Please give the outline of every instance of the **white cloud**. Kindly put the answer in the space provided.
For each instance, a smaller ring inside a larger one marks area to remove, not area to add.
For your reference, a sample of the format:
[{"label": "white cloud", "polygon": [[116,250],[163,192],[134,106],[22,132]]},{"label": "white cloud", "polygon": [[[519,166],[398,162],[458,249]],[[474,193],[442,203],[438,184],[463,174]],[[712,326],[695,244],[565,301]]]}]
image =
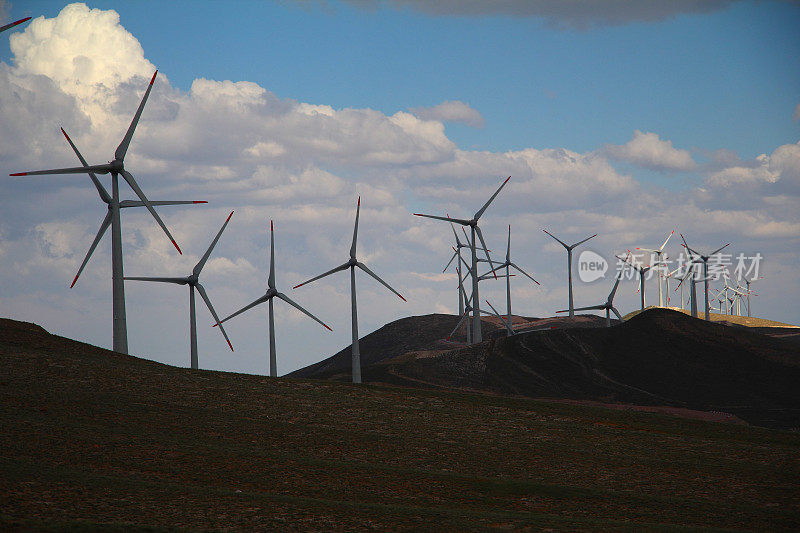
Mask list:
[{"label": "white cloud", "polygon": [[709,187],[716,187],[729,188],[735,186],[753,186],[774,184],[776,190],[783,191],[800,192],[800,142],[793,144],[788,144],[778,147],[770,154],[761,154],[752,161],[746,162],[741,162],[712,173],[708,177],[706,182]]},{"label": "white cloud", "polygon": [[650,169],[660,171],[686,171],[693,170],[696,164],[688,150],[675,149],[670,140],[661,140],[657,134],[650,132],[646,133],[636,130],[631,140],[623,145],[606,145],[603,149],[604,154],[615,159],[623,160]]},{"label": "white cloud", "polygon": [[457,101],[447,101],[430,108],[421,107],[410,109],[416,116],[423,120],[432,120],[444,122],[456,122],[464,124],[471,127],[482,128],[485,124],[484,119],[478,111],[472,108],[465,102]]}]

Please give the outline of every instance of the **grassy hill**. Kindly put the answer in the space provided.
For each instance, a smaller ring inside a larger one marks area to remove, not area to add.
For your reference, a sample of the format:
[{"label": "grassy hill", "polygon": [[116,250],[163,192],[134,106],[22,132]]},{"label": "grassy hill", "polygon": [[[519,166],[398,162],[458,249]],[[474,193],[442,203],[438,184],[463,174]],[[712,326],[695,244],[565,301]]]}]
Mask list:
[{"label": "grassy hill", "polygon": [[800,523],[800,434],[740,425],[703,422],[664,415],[452,391],[288,379],[177,368],[119,354],[48,334],[38,326],[0,319],[0,529],[5,531],[318,530],[463,530],[520,528],[570,530],[668,530],[708,528],[791,531]]}]

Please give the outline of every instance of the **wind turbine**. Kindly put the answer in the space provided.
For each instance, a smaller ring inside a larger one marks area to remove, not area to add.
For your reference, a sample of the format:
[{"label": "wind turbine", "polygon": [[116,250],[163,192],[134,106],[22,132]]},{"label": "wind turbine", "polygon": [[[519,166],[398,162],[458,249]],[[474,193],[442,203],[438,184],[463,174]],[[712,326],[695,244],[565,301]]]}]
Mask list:
[{"label": "wind turbine", "polygon": [[506,272],[507,311],[508,328],[511,328],[511,316],[512,312],[511,305],[510,278],[510,268],[512,267],[538,285],[540,285],[538,281],[537,281],[520,267],[511,261],[510,250],[511,226],[510,224],[508,227],[508,235],[506,261],[491,270],[491,273],[495,273],[499,269],[505,268]]},{"label": "wind turbine", "polygon": [[571,266],[572,252],[574,248],[596,236],[598,234],[595,234],[580,241],[572,245],[568,245],[543,228],[543,231],[561,244],[567,250],[568,268],[569,305],[569,316],[570,318],[574,317],[573,291],[572,284],[572,273]]},{"label": "wind turbine", "polygon": [[[666,288],[665,290],[667,298],[667,306],[668,308],[671,300],[670,292],[670,288],[669,284],[672,277],[674,275],[683,267],[680,266],[671,272],[667,272],[664,276]],[[682,289],[681,292],[681,309],[683,309],[682,294]]]},{"label": "wind turbine", "polygon": [[757,294],[753,293],[750,288],[750,285],[758,280],[763,279],[763,276],[757,278],[752,280],[748,280],[746,276],[742,278],[746,285],[747,303],[747,307],[748,317],[751,317],[750,298],[751,293],[757,296]]},{"label": "wind turbine", "polygon": [[[463,292],[460,288],[463,282],[461,273],[460,262],[464,260],[461,257],[460,250],[465,247],[469,247],[469,245],[462,243],[451,221],[450,225],[453,231],[456,242],[453,255],[443,270],[443,274],[457,256],[456,268],[458,277],[459,311],[459,317],[464,313],[464,303]],[[466,331],[467,343],[471,343],[471,335],[469,323],[467,323]],[[464,229],[462,225],[462,232]]]},{"label": "wind turbine", "polygon": [[476,237],[480,241],[485,253],[487,260],[491,261],[482,233],[478,225],[478,221],[490,204],[496,197],[502,189],[511,178],[510,175],[500,186],[484,205],[475,214],[472,219],[460,219],[416,213],[413,215],[456,223],[471,228],[471,241],[470,245],[472,258],[472,263],[471,272],[477,274],[472,279],[474,308],[472,311],[472,319],[473,341],[476,343],[482,342],[482,338],[480,316],[480,303],[478,293],[477,265],[478,261],[477,256],[477,244]]},{"label": "wind turbine", "polygon": [[21,19],[6,25],[0,27],[0,33],[9,29],[25,22],[31,19],[31,17],[27,17],[22,19]]},{"label": "wind turbine", "polygon": [[708,291],[708,264],[707,266],[708,259],[712,257],[731,244],[728,243],[711,253],[703,255],[689,247],[685,240],[684,236],[680,234],[686,249],[698,258],[692,261],[696,263],[702,262],[703,266],[704,289],[705,295],[705,320],[710,320],[709,300]]},{"label": "wind turbine", "polygon": [[286,302],[311,318],[323,326],[330,331],[332,329],[315,316],[285,295],[277,290],[275,286],[275,264],[274,241],[274,229],[272,219],[270,222],[270,267],[268,281],[268,287],[265,294],[251,303],[220,321],[215,324],[220,326],[224,322],[264,302],[268,302],[268,316],[270,357],[269,361],[271,377],[277,377],[277,363],[274,325],[273,306],[273,299],[276,297]]},{"label": "wind turbine", "polygon": [[[622,268],[608,297],[605,303],[599,305],[583,307],[575,309],[576,311],[589,310],[605,310],[606,320],[606,327],[611,327],[610,318],[610,312],[613,312],[621,322],[623,317],[613,305],[613,300],[619,284],[622,278],[624,268]],[[567,312],[569,310],[558,310],[557,313]],[[627,255],[623,262],[627,262]]]},{"label": "wind turbine", "polygon": [[628,254],[624,259],[618,256],[617,257],[627,263],[639,274],[640,280],[641,309],[641,310],[645,310],[645,276],[647,272],[653,268],[651,265],[640,266],[628,261],[628,258],[632,255],[629,249]]},{"label": "wind turbine", "polygon": [[688,264],[686,273],[679,283],[675,290],[677,291],[680,287],[681,293],[681,307],[683,310],[683,285],[688,279],[690,284],[690,295],[689,299],[690,303],[690,312],[691,316],[697,318],[698,316],[698,312],[696,294],[696,285],[697,281],[694,274],[693,267],[694,263],[690,261]]},{"label": "wind turbine", "polygon": [[[656,261],[652,264],[661,266],[663,265],[662,256],[666,256],[663,250],[671,237],[674,233],[674,229],[668,236],[662,245],[657,249],[636,248],[636,249],[652,253],[656,255]],[[662,291],[662,281],[663,283],[662,268],[656,269],[659,283],[658,291],[659,303],[659,307],[663,307],[664,303]]]},{"label": "wind turbine", "polygon": [[326,272],[301,283],[295,286],[295,289],[302,286],[337,272],[350,269],[351,287],[351,314],[352,336],[352,377],[353,383],[361,383],[361,370],[359,344],[358,330],[355,268],[357,267],[361,269],[403,300],[406,301],[403,297],[363,263],[356,258],[356,250],[358,229],[360,208],[360,196],[359,196],[349,260],[345,263]]},{"label": "wind turbine", "polygon": [[[189,286],[190,300],[190,339],[191,369],[198,369],[197,335],[195,305],[195,289],[197,290],[216,322],[220,322],[211,302],[203,286],[198,278],[212,251],[221,236],[233,214],[233,210],[204,254],[187,277],[124,277],[125,280],[169,283]],[[224,329],[220,325],[220,330],[232,352],[233,347]]]},{"label": "wind turbine", "polygon": [[113,304],[113,351],[128,353],[126,319],[124,293],[120,208],[118,176],[121,175],[151,214],[178,251],[182,253],[175,240],[135,180],[132,174],[124,168],[124,158],[145,105],[150,93],[158,71],[156,71],[151,79],[138,108],[122,141],[115,151],[114,160],[105,164],[95,165],[87,165],[81,156],[83,166],[77,167],[16,173],[9,175],[17,176],[63,174],[81,174],[86,173],[111,174],[112,182],[112,195],[108,205],[111,216],[112,240],[112,282]]}]

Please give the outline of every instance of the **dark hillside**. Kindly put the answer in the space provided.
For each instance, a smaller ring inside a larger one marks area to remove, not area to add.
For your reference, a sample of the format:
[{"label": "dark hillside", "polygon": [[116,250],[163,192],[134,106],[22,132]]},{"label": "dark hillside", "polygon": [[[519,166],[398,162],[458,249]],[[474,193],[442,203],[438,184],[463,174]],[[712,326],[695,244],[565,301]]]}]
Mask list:
[{"label": "dark hillside", "polygon": [[799,517],[800,435],[736,425],[703,422],[660,415],[457,392],[286,379],[176,368],[118,354],[49,334],[35,325],[0,319],[0,531],[353,530],[475,530],[479,529],[654,530],[715,527],[746,530],[795,531]]}]

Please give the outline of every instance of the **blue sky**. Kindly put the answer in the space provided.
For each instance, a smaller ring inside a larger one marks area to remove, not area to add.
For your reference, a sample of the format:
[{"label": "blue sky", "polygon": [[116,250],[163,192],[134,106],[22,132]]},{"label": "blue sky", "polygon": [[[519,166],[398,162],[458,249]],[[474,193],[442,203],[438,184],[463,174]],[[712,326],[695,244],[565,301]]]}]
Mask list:
[{"label": "blue sky", "polygon": [[[155,68],[160,72],[125,161],[151,199],[204,199],[202,208],[158,210],[186,253],[179,257],[147,213],[126,213],[123,228],[126,273],[133,275],[186,275],[230,211],[237,211],[204,272],[205,284],[220,314],[230,313],[264,293],[268,247],[264,229],[273,218],[277,228],[279,287],[293,285],[344,261],[349,242],[356,196],[363,199],[359,246],[367,263],[409,298],[406,305],[366,278],[359,294],[360,331],[365,334],[400,316],[453,311],[455,274],[440,272],[449,257],[449,228],[410,215],[417,210],[460,216],[472,214],[507,175],[514,177],[481,221],[491,249],[504,250],[507,224],[514,224],[514,259],[543,284],[532,288],[516,280],[515,310],[527,316],[548,316],[565,306],[563,251],[540,230],[547,229],[571,242],[598,232],[589,248],[610,260],[627,248],[657,246],[675,228],[668,250],[673,259],[680,253],[678,232],[703,251],[731,242],[731,251],[765,256],[756,308],[760,316],[799,324],[800,174],[800,4],[793,2],[627,2],[555,3],[508,0],[504,14],[493,12],[495,3],[475,4],[483,13],[464,15],[462,2],[415,0],[392,2],[90,2],[85,5],[35,0],[0,4],[0,20],[9,21],[32,15],[35,19],[0,36],[0,174],[77,164],[58,127],[64,127],[91,162],[109,160]],[[74,289],[68,288],[104,214],[88,181],[56,177],[0,180],[0,315],[39,323],[52,332],[104,346],[110,346],[109,244],[103,241]],[[280,373],[317,361],[349,344],[349,296],[345,279],[325,280],[318,287],[297,289],[290,295],[335,328],[332,336],[289,310],[277,318]],[[130,284],[126,285],[131,351],[170,364],[188,365],[185,293]],[[230,326],[235,358],[215,330],[200,327],[201,367],[264,373],[263,312]],[[576,287],[576,305],[599,303],[608,293],[608,277]],[[633,282],[620,287],[618,307],[625,313],[639,306]],[[486,286],[481,295],[504,302],[503,287]],[[584,6],[608,6],[590,17]],[[654,281],[648,282],[648,302],[656,298]],[[449,15],[430,13],[448,5]]]}]

